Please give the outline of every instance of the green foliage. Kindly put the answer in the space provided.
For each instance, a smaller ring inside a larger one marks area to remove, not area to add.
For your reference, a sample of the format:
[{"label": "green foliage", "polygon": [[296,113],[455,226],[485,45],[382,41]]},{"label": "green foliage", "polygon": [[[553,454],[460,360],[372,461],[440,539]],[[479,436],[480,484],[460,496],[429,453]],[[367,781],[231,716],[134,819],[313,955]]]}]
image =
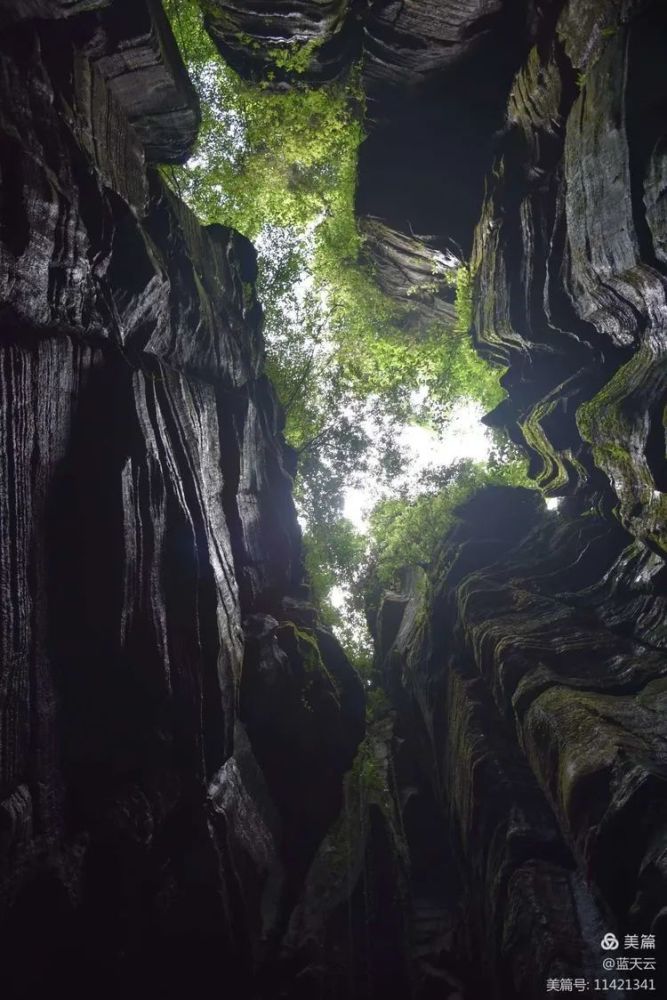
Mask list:
[{"label": "green foliage", "polygon": [[470,266],[463,264],[457,269],[455,278],[456,300],[455,298],[457,316],[455,330],[462,334],[468,333],[472,325],[473,312],[472,301],[472,292],[473,276]]},{"label": "green foliage", "polygon": [[[315,600],[362,672],[369,669],[369,641],[364,626],[361,578],[368,558],[368,543],[342,515],[344,489],[372,478],[389,492],[403,469],[404,459],[395,442],[395,425],[417,420],[436,429],[443,427],[454,404],[463,398],[480,400],[487,409],[493,408],[503,396],[496,373],[474,353],[469,334],[472,318],[472,274],[464,264],[455,273],[457,319],[453,327],[416,320],[413,307],[390,300],[380,289],[369,265],[362,265],[363,243],[354,213],[358,149],[363,136],[364,103],[358,68],[345,81],[313,88],[299,80],[312,59],[318,42],[262,49],[277,67],[297,79],[289,88],[272,87],[272,71],[262,86],[243,81],[219,56],[203,25],[198,0],[164,0],[164,5],[202,105],[202,125],[195,153],[186,166],[163,168],[164,176],[204,222],[231,225],[256,242],[259,264],[258,292],[265,311],[267,370],[286,412],[286,437],[300,457],[295,496],[304,520],[306,561]],[[372,555],[381,581],[388,582],[401,564],[428,560],[433,541],[462,495],[483,479],[481,468],[464,463],[439,483],[426,483],[421,496],[383,500],[372,518]],[[344,595],[344,612],[330,600],[334,588]],[[258,41],[238,35],[238,42],[257,49]],[[224,14],[227,30],[234,31],[232,15]],[[208,12],[216,18],[223,16],[217,7]]]},{"label": "green foliage", "polygon": [[373,722],[385,718],[391,710],[391,704],[386,694],[382,688],[378,686],[372,686],[367,693],[367,700],[366,717],[369,722]]},{"label": "green foliage", "polygon": [[437,471],[428,478],[421,493],[413,498],[393,497],[379,503],[371,514],[369,571],[363,581],[366,597],[371,589],[375,591],[395,587],[402,567],[413,565],[430,566],[435,549],[452,523],[455,509],[476,490],[491,483],[510,485],[531,485],[527,476],[526,463],[506,443],[498,448],[486,465],[467,460]]},{"label": "green foliage", "polygon": [[[166,0],[164,5],[202,104],[202,124],[194,156],[185,167],[170,168],[166,175],[203,221],[229,224],[253,240],[266,225],[302,229],[319,217],[336,215],[342,198],[353,196],[357,149],[362,136],[359,114],[349,101],[351,82],[319,88],[296,87],[278,92],[246,82],[222,61],[204,28],[197,0]],[[275,59],[296,67],[312,54],[313,46],[309,43],[296,50],[273,49]]]},{"label": "green foliage", "polygon": [[[315,523],[304,534],[305,560],[314,602],[319,606],[324,624],[335,630],[357,670],[365,677],[369,673],[372,649],[364,625],[364,610],[360,592],[355,586],[365,564],[367,540],[347,519],[340,517],[327,524]],[[335,589],[350,593],[344,615],[332,602],[331,596]],[[351,596],[356,588],[356,597]]]},{"label": "green foliage", "polygon": [[267,48],[266,53],[276,66],[290,73],[302,74],[307,71],[317,50],[322,44],[322,39],[315,38],[303,43],[296,42],[289,45]]},{"label": "green foliage", "polygon": [[[310,450],[307,467],[302,461],[301,478],[333,479],[325,471],[335,466],[344,480],[367,446],[369,437],[357,431],[370,404],[374,417],[412,418],[410,392],[426,386],[430,410],[421,417],[437,424],[453,400],[466,395],[493,407],[502,395],[495,373],[476,356],[467,337],[470,311],[470,282],[467,267],[460,268],[456,278],[460,318],[454,331],[441,327],[405,331],[406,309],[387,299],[359,260],[361,242],[354,211],[358,146],[364,133],[360,117],[364,107],[358,77],[354,72],[344,85],[274,91],[244,82],[221,60],[203,27],[195,0],[168,0],[166,8],[201,98],[203,123],[195,155],[185,168],[169,168],[168,176],[203,221],[230,224],[258,243],[260,266],[259,294],[266,308],[265,331],[269,348],[269,373],[288,412],[287,437],[296,448]],[[308,275],[310,291],[300,298],[295,290]],[[320,488],[308,514],[322,507],[323,493]],[[307,42],[303,58],[312,56],[313,44]]]},{"label": "green foliage", "polygon": [[314,596],[322,603],[334,586],[344,587],[363,560],[367,543],[364,538],[347,519],[342,518],[332,523],[325,531],[319,525],[308,531],[307,566]]}]

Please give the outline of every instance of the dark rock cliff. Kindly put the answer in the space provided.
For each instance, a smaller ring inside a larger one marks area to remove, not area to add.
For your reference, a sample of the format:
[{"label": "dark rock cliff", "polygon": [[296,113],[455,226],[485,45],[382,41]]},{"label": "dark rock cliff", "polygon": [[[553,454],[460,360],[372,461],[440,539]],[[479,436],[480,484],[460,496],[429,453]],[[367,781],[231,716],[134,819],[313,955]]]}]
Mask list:
[{"label": "dark rock cliff", "polygon": [[222,53],[250,75],[264,72],[268,47],[312,42],[306,79],[332,79],[362,50],[373,129],[361,154],[359,204],[369,254],[387,290],[432,317],[451,316],[451,288],[427,280],[434,267],[473,245],[477,347],[505,366],[508,397],[489,418],[530,452],[533,472],[549,495],[566,498],[553,513],[530,491],[493,490],[470,501],[434,557],[429,580],[408,573],[404,593],[386,595],[376,618],[377,678],[390,704],[365,728],[361,682],[308,603],[291,488],[294,458],[281,437],[281,415],[265,375],[254,251],[243,237],[220,226],[203,229],[162,183],[156,164],[182,161],[194,142],[200,111],[160,7],[154,2],[14,0],[0,12],[0,593],[0,970],[3,997],[178,997],[219,992],[235,998],[538,1000],[549,977],[600,977],[603,932],[665,935],[667,905],[665,460],[666,18],[658,0],[356,4],[321,3],[203,4]]},{"label": "dark rock cliff", "polygon": [[453,893],[450,878],[428,884],[428,898],[449,920],[452,944],[439,957],[447,971],[462,967],[475,996],[536,997],[544,993],[547,978],[593,979],[602,975],[600,942],[605,932],[664,935],[667,798],[665,791],[666,685],[664,564],[619,527],[591,511],[586,517],[545,511],[541,500],[530,491],[495,488],[479,494],[460,510],[460,519],[438,551],[429,592],[414,586],[383,603],[378,623],[381,677],[398,712],[397,768],[400,784],[415,785],[410,769],[399,770],[408,746],[417,760],[419,780],[412,808],[436,809],[448,833],[439,843],[443,864],[461,880]]},{"label": "dark rock cliff", "polygon": [[[437,811],[449,833],[442,863],[460,874],[460,884],[430,884],[430,904],[451,927],[450,947],[441,953],[442,970],[468,969],[467,986],[487,997],[543,996],[547,977],[591,980],[600,975],[602,934],[656,934],[658,951],[665,952],[667,817],[667,629],[665,395],[665,175],[667,18],[662,3],[571,3],[553,5],[534,25],[535,43],[509,90],[505,130],[499,135],[473,246],[475,337],[478,349],[507,369],[502,379],[509,396],[488,418],[529,453],[532,473],[548,495],[563,498],[559,512],[547,512],[536,495],[516,490],[489,491],[470,502],[434,557],[428,587],[412,579],[404,594],[385,597],[376,622],[380,677],[398,711],[396,752],[399,784],[417,789],[408,808]],[[398,767],[411,745],[420,781],[414,782],[414,762]]]},{"label": "dark rock cliff", "polygon": [[243,237],[218,225],[204,230],[166,188],[151,163],[182,160],[193,144],[200,112],[159,4],[16,4],[4,9],[0,96],[1,478],[0,492],[2,620],[0,699],[0,908],[3,996],[181,996],[208,990],[222,970],[231,996],[249,995],[256,972],[282,933],[318,844],[341,808],[343,781],[364,731],[361,685],[332,636],[322,632],[305,600],[299,530],[290,492],[295,460],[281,438],[281,415],[263,371],[261,312],[254,292],[255,251]]}]

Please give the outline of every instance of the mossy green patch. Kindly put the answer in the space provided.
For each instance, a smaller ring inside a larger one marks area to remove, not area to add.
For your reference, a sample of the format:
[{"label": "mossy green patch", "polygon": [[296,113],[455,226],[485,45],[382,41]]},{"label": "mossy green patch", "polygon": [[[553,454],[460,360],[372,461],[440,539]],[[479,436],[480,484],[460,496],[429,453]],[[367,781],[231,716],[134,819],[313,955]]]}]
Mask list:
[{"label": "mossy green patch", "polygon": [[653,354],[643,346],[591,400],[579,407],[576,418],[581,437],[590,443],[595,462],[609,477],[619,498],[618,517],[636,534],[647,539],[667,551],[665,528],[667,521],[667,496],[656,489],[645,455],[646,431],[643,400],[645,379],[654,362]]},{"label": "mossy green patch", "polygon": [[296,624],[290,621],[281,622],[279,632],[288,632],[289,640],[285,645],[289,646],[293,644],[297,652],[304,671],[304,696],[306,705],[312,709],[312,700],[317,688],[324,682],[331,692],[339,708],[341,701],[340,689],[335,679],[327,668],[323,660],[316,636],[310,631],[298,628]]},{"label": "mossy green patch", "polygon": [[562,402],[561,387],[555,392],[532,407],[528,414],[520,423],[521,429],[527,444],[541,458],[542,468],[534,475],[539,487],[556,495],[571,484],[572,480],[577,480],[581,483],[585,482],[587,477],[586,470],[569,448],[560,452],[553,445],[543,426],[544,422],[557,411]]},{"label": "mossy green patch", "polygon": [[302,74],[307,72],[318,49],[322,46],[324,39],[314,38],[304,42],[294,42],[288,45],[267,48],[266,55],[279,68],[289,73]]}]

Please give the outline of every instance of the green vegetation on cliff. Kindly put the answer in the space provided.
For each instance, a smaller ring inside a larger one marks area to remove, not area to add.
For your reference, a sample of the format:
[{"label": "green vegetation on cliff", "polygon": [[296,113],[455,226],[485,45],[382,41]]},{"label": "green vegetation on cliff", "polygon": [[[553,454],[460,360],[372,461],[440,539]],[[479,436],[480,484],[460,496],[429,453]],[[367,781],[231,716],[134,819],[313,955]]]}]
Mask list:
[{"label": "green vegetation on cliff", "polygon": [[[290,228],[297,235],[316,219],[322,219],[328,242],[341,241],[340,220],[353,197],[356,173],[356,151],[362,136],[360,114],[348,101],[354,82],[318,89],[306,87],[280,92],[245,82],[221,58],[203,26],[200,8],[195,0],[165,0],[164,5],[185,61],[200,98],[203,119],[194,155],[185,167],[168,168],[168,176],[204,223],[220,222],[234,227],[254,241],[266,227]],[[346,242],[353,238],[353,224],[344,235]]]},{"label": "green vegetation on cliff", "polygon": [[[392,301],[379,287],[354,215],[358,149],[363,139],[364,101],[357,67],[345,80],[316,88],[299,82],[288,88],[275,86],[270,69],[263,85],[245,82],[222,60],[205,30],[197,0],[164,0],[166,10],[185,61],[200,96],[203,122],[195,153],[185,166],[164,168],[164,176],[204,223],[221,223],[238,229],[256,243],[259,262],[259,293],[264,307],[268,370],[286,412],[286,437],[300,457],[295,495],[305,527],[307,565],[315,596],[327,620],[359,656],[363,651],[359,581],[369,556],[386,581],[403,558],[421,561],[433,535],[443,529],[453,502],[485,477],[483,466],[461,463],[435,487],[427,469],[415,474],[399,429],[416,424],[434,439],[445,436],[452,408],[461,400],[477,400],[488,410],[503,398],[496,373],[475,354],[470,341],[470,274],[463,263],[447,280],[456,290],[458,317],[450,327],[420,313],[417,303]],[[349,490],[369,491],[371,483],[378,506],[370,521],[370,535],[357,529],[342,515]],[[280,52],[277,57],[288,59],[296,53]]]},{"label": "green vegetation on cliff", "polygon": [[377,504],[370,516],[370,563],[374,580],[384,588],[395,587],[401,568],[411,565],[430,566],[436,547],[453,522],[455,509],[476,490],[488,484],[530,486],[524,463],[511,454],[503,456],[496,452],[486,464],[465,460],[436,471],[425,481],[421,492],[413,498],[391,497]]}]

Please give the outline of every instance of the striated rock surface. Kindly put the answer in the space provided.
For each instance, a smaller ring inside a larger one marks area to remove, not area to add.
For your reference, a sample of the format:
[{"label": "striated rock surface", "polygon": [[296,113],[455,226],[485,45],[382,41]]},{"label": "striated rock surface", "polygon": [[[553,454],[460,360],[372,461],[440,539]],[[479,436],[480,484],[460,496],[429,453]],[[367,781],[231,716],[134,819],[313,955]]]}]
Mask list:
[{"label": "striated rock surface", "polygon": [[[3,996],[177,996],[205,994],[221,973],[234,996],[250,996],[275,949],[303,885],[308,865],[342,801],[343,779],[364,734],[362,686],[340,648],[305,603],[300,534],[291,497],[294,458],[281,437],[282,417],[264,372],[260,306],[255,298],[255,251],[241,235],[217,225],[203,229],[146,163],[181,160],[192,147],[200,111],[159,5],[16,5],[10,5],[1,41],[0,252],[0,582],[2,609],[0,696],[0,913]],[[312,807],[298,812],[299,772]]]},{"label": "striated rock surface", "polygon": [[508,395],[486,422],[504,428],[529,455],[531,473],[548,496],[564,498],[558,511],[546,511],[538,494],[520,490],[490,490],[470,500],[434,556],[427,588],[413,579],[402,594],[386,595],[375,621],[382,684],[399,712],[396,732],[415,755],[422,784],[397,772],[403,793],[437,811],[449,835],[460,883],[438,887],[431,906],[447,913],[453,931],[445,968],[466,970],[463,988],[477,996],[542,997],[548,979],[600,977],[602,933],[655,934],[658,955],[665,949],[665,851],[667,847],[667,740],[664,693],[667,682],[664,375],[667,273],[664,266],[664,159],[667,118],[662,67],[667,46],[667,21],[661,3],[571,3],[554,6],[534,23],[536,42],[515,78],[474,241],[474,339],[480,351],[506,369],[502,379]]},{"label": "striated rock surface", "polygon": [[[665,436],[661,416],[664,404],[665,267],[659,256],[665,220],[657,209],[664,148],[664,81],[658,68],[667,38],[667,22],[660,4],[591,5],[570,3],[564,7],[548,45],[535,48],[515,82],[509,108],[510,131],[504,141],[477,231],[473,265],[478,279],[476,335],[481,350],[510,367],[503,379],[510,396],[496,422],[514,425],[530,448],[537,481],[553,495],[576,493],[593,498],[599,491],[631,534],[664,553]],[[582,18],[586,18],[586,46],[582,45]]]},{"label": "striated rock surface", "polygon": [[373,129],[361,153],[359,203],[368,256],[389,295],[414,306],[417,319],[452,319],[446,269],[474,243],[475,342],[503,367],[507,398],[487,419],[527,450],[539,486],[563,504],[549,512],[535,491],[495,489],[470,499],[424,573],[406,573],[402,591],[386,595],[375,619],[377,654],[373,721],[365,725],[362,683],[308,601],[291,489],[296,459],[281,437],[282,417],[265,375],[253,248],[224,226],[202,227],[164,185],[155,164],[181,161],[193,146],[200,111],[159,5],[19,0],[3,5],[0,74],[0,925],[3,997],[179,997],[223,991],[240,1000],[405,1000],[539,1000],[549,979],[598,979],[602,934],[654,934],[663,953],[667,899],[665,460],[666,16],[658,0],[427,4],[205,4],[209,27],[225,55],[250,76],[264,74],[270,49],[279,85],[334,78],[363,50]]},{"label": "striated rock surface", "polygon": [[365,85],[371,89],[377,86],[415,86],[438,76],[443,70],[460,61],[495,34],[496,40],[512,26],[530,25],[535,15],[535,4],[517,5],[505,0],[441,0],[436,4],[421,0],[360,3],[356,0],[260,0],[256,3],[229,3],[224,0],[201,0],[208,28],[225,58],[245,75],[253,75],[272,68],[278,81],[293,83],[301,78],[320,83],[346,72],[351,60],[362,54]]},{"label": "striated rock surface", "polygon": [[421,325],[425,318],[453,325],[456,319],[454,304],[456,268],[462,263],[453,252],[445,253],[432,247],[424,237],[408,235],[392,229],[378,219],[363,218],[358,221],[363,243],[363,256],[380,288],[388,297],[406,308],[406,324]]},{"label": "striated rock surface", "polygon": [[[664,934],[665,873],[661,862],[667,837],[665,780],[667,652],[664,589],[655,586],[663,565],[644,547],[592,511],[586,517],[546,511],[537,493],[491,487],[468,502],[438,553],[428,600],[413,586],[400,601],[403,610],[390,631],[378,624],[383,682],[399,711],[401,737],[418,743],[422,772],[430,777],[422,798],[434,797],[449,830],[462,886],[453,899],[441,892],[440,905],[449,906],[456,932],[450,962],[476,967],[477,987],[486,996],[539,996],[547,978],[591,978],[599,975],[603,931]],[[390,611],[385,600],[380,619]]]},{"label": "striated rock surface", "polygon": [[358,0],[289,0],[260,0],[256,3],[228,3],[223,0],[201,0],[205,25],[224,59],[244,77],[258,81],[272,80],[274,86],[292,85],[300,81],[323,83],[336,79],[346,72],[351,60],[360,54],[364,4]]}]

